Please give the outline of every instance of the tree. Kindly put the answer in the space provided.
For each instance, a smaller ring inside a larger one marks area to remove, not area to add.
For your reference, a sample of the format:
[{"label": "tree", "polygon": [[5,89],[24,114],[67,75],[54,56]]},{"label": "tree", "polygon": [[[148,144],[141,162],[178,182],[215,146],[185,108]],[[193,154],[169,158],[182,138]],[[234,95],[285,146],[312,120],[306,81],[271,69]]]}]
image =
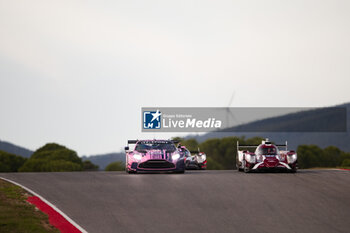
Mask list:
[{"label": "tree", "polygon": [[257,145],[261,144],[262,140],[266,140],[263,138],[259,137],[255,137],[249,138],[245,140],[244,136],[241,140],[245,143],[243,144],[250,145]]},{"label": "tree", "polygon": [[43,159],[34,159],[30,158],[19,168],[19,172],[44,172],[43,166],[44,168],[45,163],[49,162],[48,161]]},{"label": "tree", "polygon": [[224,170],[225,168],[219,163],[210,157],[207,157],[207,169],[210,170]]},{"label": "tree", "polygon": [[341,156],[340,160],[343,162],[345,160],[349,159],[350,161],[350,153],[342,152],[341,151]]},{"label": "tree", "polygon": [[0,151],[0,172],[17,172],[20,167],[24,164],[27,159],[23,157],[19,156],[9,153],[2,151]]},{"label": "tree", "polygon": [[99,168],[99,166],[94,164],[89,160],[87,160],[83,162],[83,170],[86,171],[97,171]]},{"label": "tree", "polygon": [[125,169],[125,165],[124,163],[120,161],[115,161],[117,162],[113,162],[106,166],[105,171],[124,171]]},{"label": "tree", "polygon": [[180,137],[172,137],[172,138],[173,141],[177,141],[181,143],[183,140],[184,142],[184,138]]},{"label": "tree", "polygon": [[341,157],[341,150],[334,146],[330,146],[326,148],[325,148],[323,152],[323,157],[321,163],[322,166],[325,167],[333,167],[340,166],[342,162]]},{"label": "tree", "polygon": [[298,158],[298,164],[300,168],[323,167],[336,167],[342,165],[342,162],[346,160],[346,159],[350,159],[350,154],[348,153],[342,152],[341,150],[334,146],[330,146],[324,149],[322,149],[315,145],[300,145],[297,150]]},{"label": "tree", "polygon": [[315,145],[302,145],[297,148],[298,159],[298,164],[299,168],[306,168],[317,167],[321,166],[321,162],[323,155],[323,150],[317,146]]},{"label": "tree", "polygon": [[76,152],[67,148],[64,146],[54,143],[48,143],[34,152],[30,158],[37,159],[59,160],[63,160],[70,161],[74,163],[78,163],[78,164],[82,165],[82,160],[78,156]]},{"label": "tree", "polygon": [[342,163],[342,165],[341,166],[345,168],[350,168],[350,159],[345,159]]},{"label": "tree", "polygon": [[57,172],[74,171],[82,171],[82,167],[80,164],[74,163],[70,161],[60,160],[53,160],[46,162],[41,168],[43,172]]},{"label": "tree", "polygon": [[237,140],[242,144],[246,144],[257,145],[261,143],[262,139],[258,137],[247,139],[246,141],[244,137],[226,137],[222,138],[217,138],[209,139],[199,144],[201,151],[205,152],[207,156],[207,169],[235,169],[236,164],[237,144]]},{"label": "tree", "polygon": [[25,172],[51,172],[72,171],[79,171],[83,170],[83,162],[78,156],[76,152],[61,145],[54,143],[49,143],[36,150],[31,156],[23,165],[18,171]]}]

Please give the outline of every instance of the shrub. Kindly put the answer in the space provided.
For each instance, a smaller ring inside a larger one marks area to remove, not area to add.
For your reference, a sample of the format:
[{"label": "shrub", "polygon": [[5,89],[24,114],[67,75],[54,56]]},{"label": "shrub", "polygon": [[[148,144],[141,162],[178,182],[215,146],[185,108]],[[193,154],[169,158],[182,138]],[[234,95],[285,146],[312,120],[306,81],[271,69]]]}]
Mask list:
[{"label": "shrub", "polygon": [[0,172],[17,172],[20,167],[24,164],[27,159],[23,157],[12,154],[2,151],[0,151]]},{"label": "shrub", "polygon": [[83,164],[82,160],[78,156],[76,152],[65,147],[54,143],[49,143],[35,151],[30,158],[23,165],[18,171],[25,172],[51,172],[72,171],[79,171],[83,170]]},{"label": "shrub", "polygon": [[345,159],[342,163],[342,165],[340,166],[345,167],[350,167],[350,159]]},{"label": "shrub", "polygon": [[124,171],[125,169],[125,165],[124,163],[120,161],[115,161],[117,162],[113,162],[106,166],[105,171]]},{"label": "shrub", "polygon": [[53,160],[45,163],[41,168],[43,172],[55,172],[74,171],[82,171],[82,166],[76,163],[70,162],[72,161],[57,160]]},{"label": "shrub", "polygon": [[78,156],[76,152],[65,147],[54,143],[49,143],[34,152],[31,157],[31,159],[38,159],[59,160],[63,160],[70,161],[74,163],[77,163],[82,165],[82,160]]},{"label": "shrub", "polygon": [[86,171],[97,171],[99,168],[99,166],[94,164],[89,160],[87,160],[83,162],[83,170]]}]

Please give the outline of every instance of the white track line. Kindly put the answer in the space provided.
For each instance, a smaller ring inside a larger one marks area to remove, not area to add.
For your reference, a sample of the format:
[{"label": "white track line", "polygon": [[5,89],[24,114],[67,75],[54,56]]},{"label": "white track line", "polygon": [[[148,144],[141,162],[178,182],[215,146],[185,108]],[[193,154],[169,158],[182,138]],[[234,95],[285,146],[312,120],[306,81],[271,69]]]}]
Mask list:
[{"label": "white track line", "polygon": [[13,184],[18,186],[24,189],[35,196],[39,197],[41,200],[51,207],[62,216],[75,227],[83,233],[87,233],[87,231],[80,226],[75,222],[59,209],[54,205],[44,198],[35,192],[28,188],[14,181],[1,177],[0,178],[1,179],[2,179]]}]

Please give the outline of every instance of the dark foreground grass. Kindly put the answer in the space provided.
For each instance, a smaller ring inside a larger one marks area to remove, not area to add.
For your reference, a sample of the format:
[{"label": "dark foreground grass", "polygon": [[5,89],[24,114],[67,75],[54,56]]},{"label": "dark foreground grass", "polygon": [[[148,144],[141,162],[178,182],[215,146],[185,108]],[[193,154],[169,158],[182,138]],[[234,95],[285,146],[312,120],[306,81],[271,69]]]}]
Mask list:
[{"label": "dark foreground grass", "polygon": [[48,216],[40,211],[34,206],[27,202],[26,200],[30,195],[26,191],[19,187],[9,183],[0,179],[0,233],[31,233],[58,232],[60,231],[49,224]]}]

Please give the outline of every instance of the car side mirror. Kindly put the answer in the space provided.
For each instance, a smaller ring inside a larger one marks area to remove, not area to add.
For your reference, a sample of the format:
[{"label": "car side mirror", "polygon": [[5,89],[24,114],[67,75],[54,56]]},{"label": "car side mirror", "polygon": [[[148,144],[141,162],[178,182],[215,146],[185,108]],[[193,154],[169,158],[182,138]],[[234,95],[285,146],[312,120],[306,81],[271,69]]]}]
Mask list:
[{"label": "car side mirror", "polygon": [[124,151],[128,151],[129,149],[129,147],[127,146],[123,148],[126,150]]}]

